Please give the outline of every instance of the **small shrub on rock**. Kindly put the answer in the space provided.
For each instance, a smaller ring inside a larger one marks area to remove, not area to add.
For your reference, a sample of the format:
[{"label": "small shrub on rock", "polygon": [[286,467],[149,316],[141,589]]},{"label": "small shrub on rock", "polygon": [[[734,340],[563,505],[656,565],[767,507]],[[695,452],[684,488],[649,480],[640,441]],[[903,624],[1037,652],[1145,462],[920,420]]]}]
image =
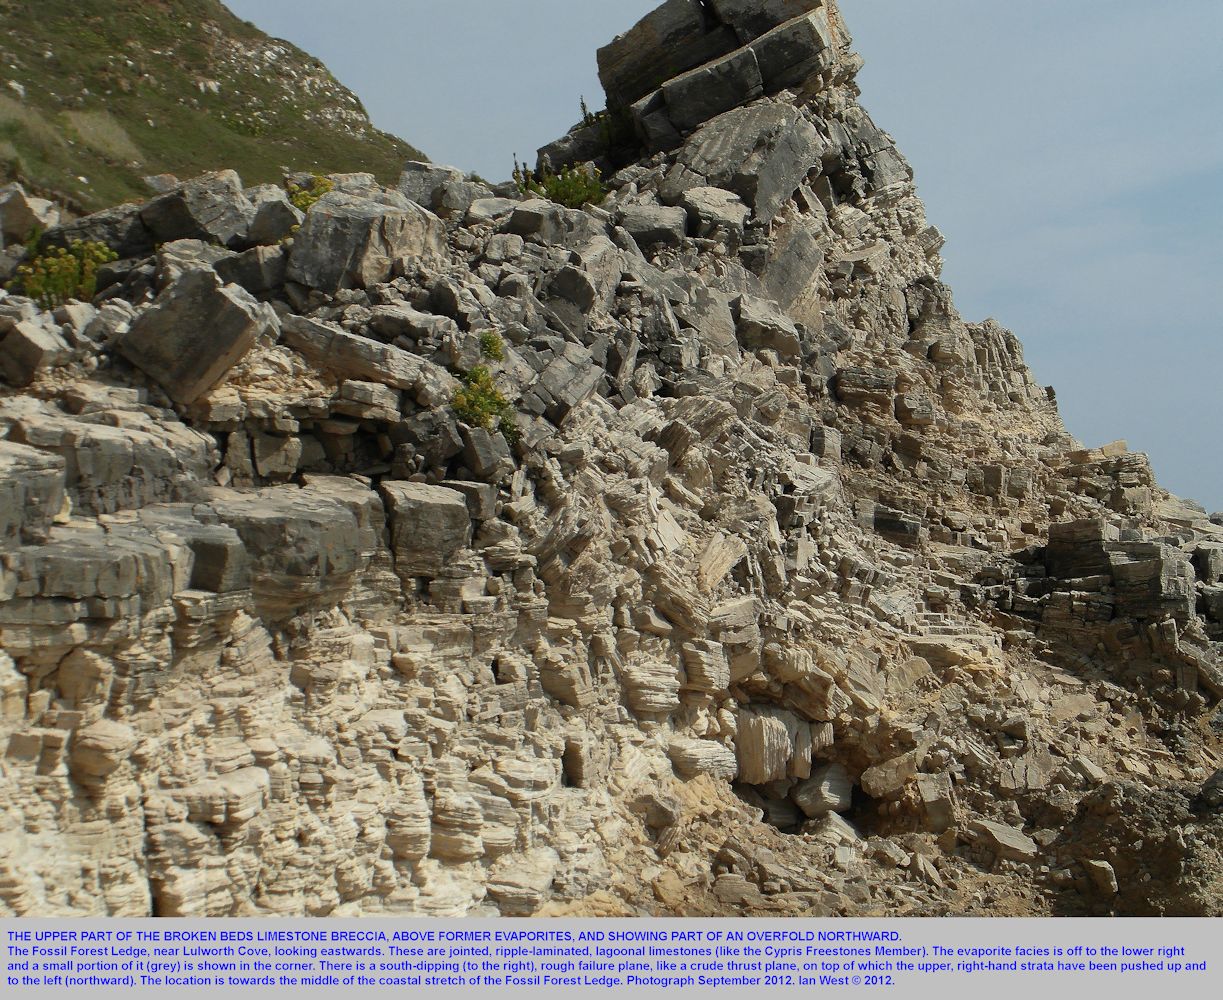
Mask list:
[{"label": "small shrub on rock", "polygon": [[49,311],[73,299],[89,302],[96,293],[98,268],[117,259],[117,255],[111,248],[99,242],[77,240],[68,247],[54,247],[34,256],[18,267],[16,276],[9,286],[10,291],[19,291],[38,302],[41,307]]},{"label": "small shrub on rock", "polygon": [[607,190],[603,184],[601,172],[597,168],[585,166],[565,167],[557,174],[546,171],[538,176],[515,160],[514,181],[523,195],[534,194],[569,208],[578,209],[587,204],[598,205],[606,198]]},{"label": "small shrub on rock", "polygon": [[316,174],[308,184],[300,185],[290,182],[288,186],[289,199],[295,208],[304,213],[308,212],[322,197],[333,190],[335,186],[334,182],[328,177]]},{"label": "small shrub on rock", "polygon": [[488,367],[478,366],[462,377],[462,385],[455,393],[452,404],[459,418],[468,425],[488,430],[499,429],[508,442],[514,443],[519,435],[513,420],[514,408],[497,387]]},{"label": "small shrub on rock", "polygon": [[504,359],[504,344],[501,337],[494,331],[485,331],[480,336],[480,346],[482,356],[487,359],[499,362]]}]

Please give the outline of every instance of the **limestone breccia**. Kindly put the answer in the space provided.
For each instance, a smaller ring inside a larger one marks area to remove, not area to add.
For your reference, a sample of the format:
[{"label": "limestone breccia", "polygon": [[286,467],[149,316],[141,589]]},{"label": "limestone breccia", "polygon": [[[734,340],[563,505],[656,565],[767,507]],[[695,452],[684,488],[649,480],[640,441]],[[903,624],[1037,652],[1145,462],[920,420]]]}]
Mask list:
[{"label": "limestone breccia", "polygon": [[[394,190],[363,174],[341,175],[303,218],[279,193],[222,171],[45,232],[46,245],[101,238],[123,258],[101,270],[97,298],[48,311],[15,293],[0,300],[0,915],[314,915],[1155,913],[1219,915],[1222,881],[1216,730],[1207,724],[1223,695],[1223,521],[1159,488],[1145,459],[1120,444],[1085,450],[1063,428],[1052,392],[1032,380],[1016,338],[992,321],[965,323],[939,279],[942,235],[928,223],[905,160],[857,102],[857,56],[833,0],[669,0],[598,56],[618,137],[589,122],[539,152],[542,167],[596,162],[610,189],[602,205],[573,209],[428,164],[410,164]],[[6,188],[3,220],[55,220],[38,200]],[[492,385],[506,406],[455,405],[477,384]]]}]

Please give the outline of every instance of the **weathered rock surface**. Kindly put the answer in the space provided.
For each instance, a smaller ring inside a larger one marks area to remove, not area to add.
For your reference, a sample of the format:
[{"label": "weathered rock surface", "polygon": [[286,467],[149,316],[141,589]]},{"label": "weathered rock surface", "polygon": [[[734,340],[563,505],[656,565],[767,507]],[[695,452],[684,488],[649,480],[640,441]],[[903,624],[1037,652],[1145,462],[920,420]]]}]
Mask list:
[{"label": "weathered rock surface", "polygon": [[335,191],[323,196],[311,209],[295,238],[289,261],[287,279],[329,294],[352,288],[366,288],[391,278],[396,261],[442,252],[443,229],[439,220],[428,211],[402,197],[396,199],[388,197],[383,201]]},{"label": "weathered rock surface", "polygon": [[261,338],[279,324],[274,313],[237,286],[225,285],[215,271],[202,269],[187,271],[161,294],[152,307],[134,321],[117,346],[126,358],[160,384],[174,401],[188,405],[216,386]]},{"label": "weathered rock surface", "polygon": [[1207,512],[1160,489],[1143,455],[1075,443],[1007,330],[963,321],[939,278],[942,237],[927,221],[903,158],[857,103],[856,58],[832,0],[671,0],[599,55],[610,104],[632,148],[592,151],[589,131],[544,148],[555,170],[571,155],[601,158],[610,192],[603,206],[572,210],[539,198],[499,197],[454,169],[410,162],[395,191],[362,174],[339,175],[301,223],[281,193],[215,174],[46,234],[104,239],[125,259],[108,265],[97,301],[47,312],[18,295],[0,296],[0,808],[0,914],[316,915],[1149,913],[1219,915],[1218,703],[1223,694],[1223,530]]}]

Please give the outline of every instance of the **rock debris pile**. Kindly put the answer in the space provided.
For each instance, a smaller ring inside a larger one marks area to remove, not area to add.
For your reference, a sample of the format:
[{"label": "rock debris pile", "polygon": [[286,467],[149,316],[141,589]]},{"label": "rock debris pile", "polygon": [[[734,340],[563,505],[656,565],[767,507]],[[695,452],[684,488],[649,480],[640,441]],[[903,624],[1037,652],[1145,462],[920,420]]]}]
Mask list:
[{"label": "rock debris pile", "polygon": [[[303,215],[277,187],[244,188],[234,172],[212,174],[46,232],[45,241],[102,240],[121,256],[101,269],[97,299],[46,310],[14,293],[0,300],[0,914],[166,915],[541,914],[1219,914],[1223,887],[1216,706],[1223,693],[1223,525],[1157,486],[1146,459],[1118,445],[1086,451],[1064,431],[1051,390],[1033,383],[1016,338],[992,321],[965,323],[939,279],[941,236],[927,221],[905,160],[857,102],[857,58],[833,0],[670,0],[598,56],[613,115],[631,125],[631,160],[598,145],[603,122],[586,123],[541,152],[542,167],[600,161],[611,192],[601,205],[572,209],[428,164],[409,163],[397,190],[346,174]],[[11,191],[4,212],[40,211]]]}]

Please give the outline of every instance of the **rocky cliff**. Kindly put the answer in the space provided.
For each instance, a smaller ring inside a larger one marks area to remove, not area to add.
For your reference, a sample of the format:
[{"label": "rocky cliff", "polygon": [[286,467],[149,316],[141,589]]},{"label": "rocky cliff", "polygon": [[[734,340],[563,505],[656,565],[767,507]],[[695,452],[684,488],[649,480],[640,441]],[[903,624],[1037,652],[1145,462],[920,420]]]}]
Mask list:
[{"label": "rocky cliff", "polygon": [[1144,456],[1078,446],[1061,425],[1052,391],[1032,382],[1016,338],[993,322],[964,322],[939,278],[941,234],[927,222],[904,158],[858,103],[852,43],[832,0],[670,0],[599,54],[610,111],[541,151],[542,167],[597,161],[608,169],[606,201],[579,209],[471,183],[457,171],[411,162],[393,190],[364,175],[341,175],[303,218],[279,191],[217,173],[47,234],[48,242],[103,241],[121,257],[101,269],[97,298],[48,310],[14,293],[0,306],[0,770],[0,913],[73,914],[1219,914],[1223,881],[1216,703],[1223,694],[1223,526],[1156,485]]}]

